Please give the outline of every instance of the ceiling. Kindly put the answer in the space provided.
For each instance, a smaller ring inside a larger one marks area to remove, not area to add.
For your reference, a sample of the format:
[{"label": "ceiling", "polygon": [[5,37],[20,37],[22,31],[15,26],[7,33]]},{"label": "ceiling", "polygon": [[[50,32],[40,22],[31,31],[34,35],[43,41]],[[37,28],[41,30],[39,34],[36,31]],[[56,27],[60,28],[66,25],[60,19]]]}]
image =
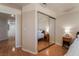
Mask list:
[{"label": "ceiling", "polygon": [[23,6],[30,4],[28,3],[0,3],[0,4],[8,6],[13,8],[20,9],[21,10]]},{"label": "ceiling", "polygon": [[58,17],[60,15],[66,14],[75,10],[79,8],[79,4],[75,3],[49,3],[47,4],[47,8],[48,8],[54,11]]},{"label": "ceiling", "polygon": [[[44,3],[46,4],[45,8],[46,7],[52,10],[56,13],[57,16],[65,14],[70,12],[74,10],[79,7],[79,4],[77,3]],[[3,3],[5,4],[1,3],[4,5],[8,5],[7,6],[15,8],[20,9],[24,6],[29,4],[31,3]]]}]

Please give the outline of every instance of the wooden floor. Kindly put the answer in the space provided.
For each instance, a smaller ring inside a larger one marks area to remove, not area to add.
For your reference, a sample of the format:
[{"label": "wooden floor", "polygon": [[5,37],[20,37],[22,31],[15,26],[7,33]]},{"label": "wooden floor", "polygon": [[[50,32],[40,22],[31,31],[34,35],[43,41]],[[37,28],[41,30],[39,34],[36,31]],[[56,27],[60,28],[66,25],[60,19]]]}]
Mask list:
[{"label": "wooden floor", "polygon": [[61,47],[61,46],[56,45],[52,45],[52,46],[42,51],[35,55],[27,52],[22,51],[21,48],[16,49],[14,44],[14,40],[3,40],[5,41],[1,41],[0,44],[0,56],[63,56],[67,50],[66,49]]},{"label": "wooden floor", "polygon": [[1,41],[0,44],[0,56],[33,56],[33,54],[26,52],[22,51],[21,48],[16,49],[15,46],[15,40],[11,40],[9,39],[7,40]]},{"label": "wooden floor", "polygon": [[38,40],[38,51],[39,51],[49,46],[49,42],[48,42],[44,40],[40,40],[39,42]]},{"label": "wooden floor", "polygon": [[55,44],[56,45],[53,45],[46,49],[38,53],[37,55],[42,56],[64,56],[64,55],[67,51],[68,50],[60,46]]}]

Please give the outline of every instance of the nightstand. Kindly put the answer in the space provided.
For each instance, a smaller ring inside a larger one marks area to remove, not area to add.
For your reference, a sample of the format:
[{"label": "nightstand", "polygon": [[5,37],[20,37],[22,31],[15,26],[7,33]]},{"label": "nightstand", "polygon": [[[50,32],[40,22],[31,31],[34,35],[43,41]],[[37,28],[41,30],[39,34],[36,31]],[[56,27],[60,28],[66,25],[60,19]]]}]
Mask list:
[{"label": "nightstand", "polygon": [[63,37],[63,47],[68,48],[69,48],[70,44],[71,46],[72,37]]},{"label": "nightstand", "polygon": [[49,34],[45,34],[45,38],[44,36],[45,41],[49,42]]}]

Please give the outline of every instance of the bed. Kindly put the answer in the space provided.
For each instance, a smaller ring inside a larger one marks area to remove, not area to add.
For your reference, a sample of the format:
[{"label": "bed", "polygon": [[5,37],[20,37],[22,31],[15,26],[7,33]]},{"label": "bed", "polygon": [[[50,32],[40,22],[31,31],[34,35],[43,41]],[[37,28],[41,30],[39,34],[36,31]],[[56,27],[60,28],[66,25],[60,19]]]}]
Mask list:
[{"label": "bed", "polygon": [[75,39],[75,40],[70,47],[68,51],[65,55],[66,56],[79,56],[79,38]]},{"label": "bed", "polygon": [[37,34],[37,39],[39,40],[43,38],[44,38],[44,33],[42,31],[38,31]]}]

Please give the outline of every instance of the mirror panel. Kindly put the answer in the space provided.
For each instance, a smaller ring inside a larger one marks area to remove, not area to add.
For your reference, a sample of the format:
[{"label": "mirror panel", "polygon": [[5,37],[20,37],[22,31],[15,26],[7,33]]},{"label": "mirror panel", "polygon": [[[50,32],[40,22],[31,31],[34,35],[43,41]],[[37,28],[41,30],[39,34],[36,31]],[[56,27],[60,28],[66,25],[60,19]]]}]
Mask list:
[{"label": "mirror panel", "polygon": [[37,35],[38,45],[37,44],[38,48],[37,46],[38,50],[39,51],[40,51],[46,48],[52,44],[54,43],[54,35],[55,37],[54,32],[54,30],[55,26],[54,28],[55,24],[54,19],[53,19],[46,15],[39,12],[38,13],[38,25],[37,29],[38,27],[37,31]]}]

